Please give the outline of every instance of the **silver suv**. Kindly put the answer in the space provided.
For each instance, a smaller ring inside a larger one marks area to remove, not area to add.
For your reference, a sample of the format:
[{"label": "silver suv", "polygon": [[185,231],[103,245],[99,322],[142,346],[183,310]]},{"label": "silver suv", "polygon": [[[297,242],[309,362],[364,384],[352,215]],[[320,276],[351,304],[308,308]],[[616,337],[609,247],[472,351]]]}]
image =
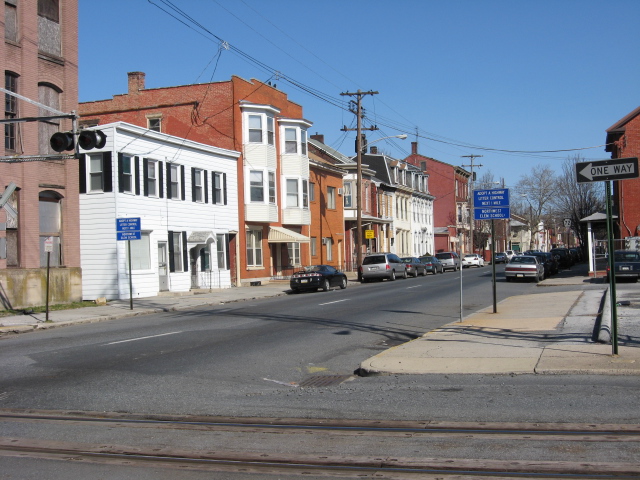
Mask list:
[{"label": "silver suv", "polygon": [[375,253],[366,255],[363,259],[360,269],[361,279],[364,284],[373,279],[386,279],[393,281],[398,277],[407,278],[406,264],[395,254],[391,253]]},{"label": "silver suv", "polygon": [[455,252],[441,252],[434,255],[438,258],[443,265],[444,271],[449,270],[455,271],[460,269],[460,264],[461,264],[459,255]]}]

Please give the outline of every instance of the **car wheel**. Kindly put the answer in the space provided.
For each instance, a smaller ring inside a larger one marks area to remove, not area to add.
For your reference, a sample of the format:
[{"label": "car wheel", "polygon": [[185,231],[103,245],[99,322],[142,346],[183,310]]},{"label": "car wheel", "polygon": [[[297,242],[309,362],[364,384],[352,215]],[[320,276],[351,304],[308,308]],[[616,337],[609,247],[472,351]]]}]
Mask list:
[{"label": "car wheel", "polygon": [[395,281],[396,279],[395,270],[391,270],[391,272],[389,278],[390,281]]},{"label": "car wheel", "polygon": [[426,267],[423,271],[423,276],[427,276],[427,272]]},{"label": "car wheel", "polygon": [[328,279],[325,279],[323,282],[322,286],[322,290],[326,292],[327,291],[330,289],[330,284]]},{"label": "car wheel", "polygon": [[402,278],[405,279],[409,278],[408,277],[408,274],[406,270],[406,267],[403,272]]},{"label": "car wheel", "polygon": [[414,278],[417,278],[418,277],[418,273],[417,269],[416,269],[413,275]]},{"label": "car wheel", "polygon": [[341,289],[346,289],[347,287],[347,279],[344,277],[343,276],[340,286]]}]

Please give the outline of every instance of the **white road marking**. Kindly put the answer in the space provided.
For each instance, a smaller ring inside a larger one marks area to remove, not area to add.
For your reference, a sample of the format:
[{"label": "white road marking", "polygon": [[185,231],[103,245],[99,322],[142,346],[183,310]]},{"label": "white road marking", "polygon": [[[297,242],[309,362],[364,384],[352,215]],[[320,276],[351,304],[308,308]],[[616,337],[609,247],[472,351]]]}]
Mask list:
[{"label": "white road marking", "polygon": [[179,331],[177,332],[173,332],[161,334],[150,336],[140,337],[126,340],[111,342],[103,345],[110,345],[129,342],[158,337],[181,333],[183,332]]},{"label": "white road marking", "polygon": [[319,304],[318,305],[320,306],[332,304],[346,301],[349,299],[342,299],[344,300],[339,300],[325,303]]},{"label": "white road marking", "polygon": [[420,288],[424,286],[422,285],[416,285],[418,286],[407,287],[407,289],[418,288]]}]

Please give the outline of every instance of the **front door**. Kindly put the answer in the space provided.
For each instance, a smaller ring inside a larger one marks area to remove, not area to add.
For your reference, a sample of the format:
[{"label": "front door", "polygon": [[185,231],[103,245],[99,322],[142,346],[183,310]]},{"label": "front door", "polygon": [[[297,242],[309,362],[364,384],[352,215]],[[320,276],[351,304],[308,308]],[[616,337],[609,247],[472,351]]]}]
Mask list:
[{"label": "front door", "polygon": [[160,291],[169,291],[168,278],[168,265],[167,258],[168,250],[166,242],[158,242],[158,266],[159,288]]}]

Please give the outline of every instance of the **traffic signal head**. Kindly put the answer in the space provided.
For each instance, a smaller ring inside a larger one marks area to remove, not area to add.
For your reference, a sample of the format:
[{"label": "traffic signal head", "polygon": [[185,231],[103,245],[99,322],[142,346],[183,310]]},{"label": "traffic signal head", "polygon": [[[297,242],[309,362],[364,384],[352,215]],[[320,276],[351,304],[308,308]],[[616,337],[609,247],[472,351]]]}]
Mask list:
[{"label": "traffic signal head", "polygon": [[106,141],[106,135],[102,131],[98,130],[85,130],[80,133],[78,139],[78,144],[81,148],[85,150],[89,150],[95,148],[104,148]]},{"label": "traffic signal head", "polygon": [[74,135],[70,132],[57,132],[51,136],[50,141],[50,145],[53,150],[57,152],[69,151],[74,149]]}]

